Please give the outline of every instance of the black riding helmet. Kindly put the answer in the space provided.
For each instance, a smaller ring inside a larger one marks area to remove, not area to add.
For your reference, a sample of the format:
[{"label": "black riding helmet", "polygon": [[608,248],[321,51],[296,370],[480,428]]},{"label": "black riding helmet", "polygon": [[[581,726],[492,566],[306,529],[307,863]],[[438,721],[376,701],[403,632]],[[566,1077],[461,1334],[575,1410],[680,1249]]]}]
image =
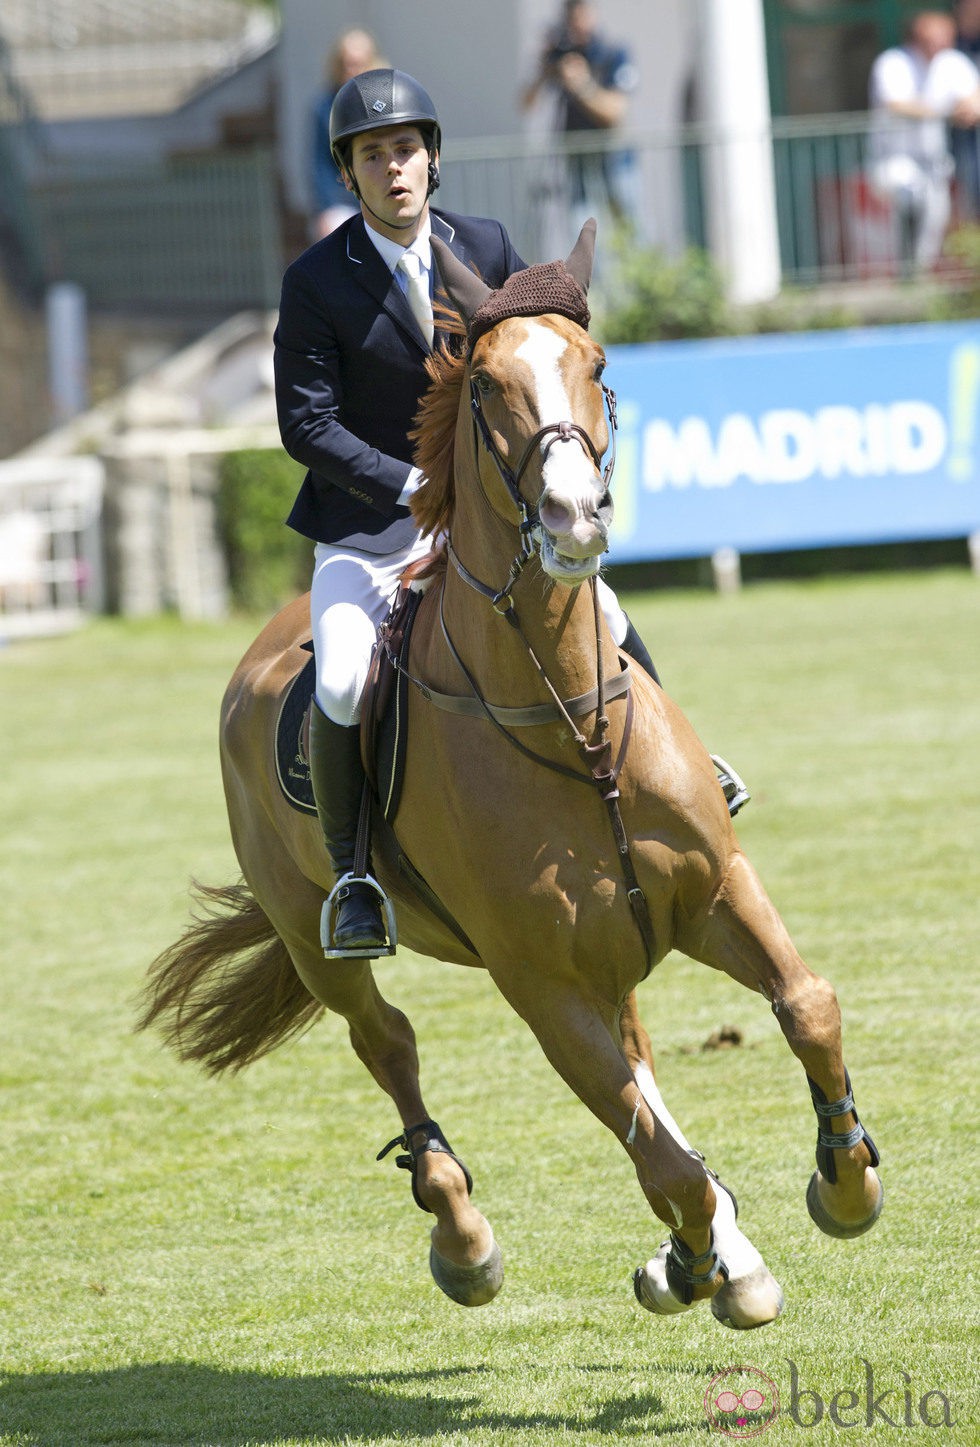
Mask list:
[{"label": "black riding helmet", "polygon": [[434,103],[424,88],[411,75],[395,69],[383,68],[364,72],[347,81],[336,94],[330,110],[329,133],[332,154],[335,162],[353,178],[350,161],[351,141],[355,135],[389,125],[414,124],[422,131],[430,158],[430,192],[439,185],[438,174],[434,162],[441,143],[441,131]]}]

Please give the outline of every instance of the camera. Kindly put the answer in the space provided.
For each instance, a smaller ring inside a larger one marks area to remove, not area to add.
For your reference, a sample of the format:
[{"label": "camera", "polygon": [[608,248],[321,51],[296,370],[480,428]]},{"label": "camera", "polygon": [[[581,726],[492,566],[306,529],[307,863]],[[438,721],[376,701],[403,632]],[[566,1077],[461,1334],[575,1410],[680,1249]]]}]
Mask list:
[{"label": "camera", "polygon": [[581,47],[568,41],[559,41],[546,52],[545,63],[549,68],[554,68],[565,56],[573,54],[584,55]]}]

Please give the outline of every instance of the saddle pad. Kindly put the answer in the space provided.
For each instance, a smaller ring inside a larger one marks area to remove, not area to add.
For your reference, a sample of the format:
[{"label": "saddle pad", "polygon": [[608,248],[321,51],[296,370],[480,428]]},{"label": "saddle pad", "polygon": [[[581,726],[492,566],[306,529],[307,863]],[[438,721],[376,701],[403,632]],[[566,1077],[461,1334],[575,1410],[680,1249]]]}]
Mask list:
[{"label": "saddle pad", "polygon": [[[316,672],[315,659],[312,655],[291,683],[282,700],[275,730],[276,769],[279,785],[288,803],[300,812],[316,815],[309,762],[307,717],[315,690]],[[407,740],[407,681],[403,673],[392,669],[395,675],[392,685],[384,691],[381,714],[377,713],[373,700],[365,700],[366,711],[370,705],[371,765],[369,773],[383,817],[391,821],[397,813]]]},{"label": "saddle pad", "polygon": [[276,725],[276,767],[278,780],[283,793],[290,805],[299,811],[315,815],[316,811],[304,736],[305,719],[314,693],[316,673],[315,659],[311,656],[291,684],[283,699]]}]

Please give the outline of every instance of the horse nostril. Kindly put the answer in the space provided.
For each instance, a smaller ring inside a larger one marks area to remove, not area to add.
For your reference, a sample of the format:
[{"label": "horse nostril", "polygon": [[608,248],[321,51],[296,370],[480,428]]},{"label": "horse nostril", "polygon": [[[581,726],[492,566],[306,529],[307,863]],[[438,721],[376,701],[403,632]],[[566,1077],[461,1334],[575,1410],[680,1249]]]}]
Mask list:
[{"label": "horse nostril", "polygon": [[551,495],[544,498],[539,508],[540,520],[547,530],[553,534],[561,534],[570,531],[576,520],[577,510],[572,502]]}]

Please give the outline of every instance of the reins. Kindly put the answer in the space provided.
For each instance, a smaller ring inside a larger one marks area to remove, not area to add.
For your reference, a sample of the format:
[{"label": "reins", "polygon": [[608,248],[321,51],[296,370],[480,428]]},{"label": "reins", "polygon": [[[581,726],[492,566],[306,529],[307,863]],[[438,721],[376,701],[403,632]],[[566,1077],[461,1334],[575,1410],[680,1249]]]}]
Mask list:
[{"label": "reins", "polygon": [[[539,520],[536,510],[520,494],[520,482],[534,451],[546,437],[545,455],[556,442],[579,440],[600,470],[602,459],[586,430],[572,421],[551,422],[537,431],[525,447],[516,470],[512,470],[499,452],[482,411],[476,386],[471,378],[471,409],[474,421],[474,451],[479,434],[519,512],[520,551],[514,556],[506,582],[499,589],[482,582],[463,563],[448,537],[448,556],[461,579],[490,603],[496,613],[514,629],[538,675],[552,699],[560,721],[568,728],[588,771],[587,775],[527,747],[504,726],[484,697],[451,638],[445,618],[445,587],[440,596],[440,622],[447,647],[488,720],[516,750],[533,762],[574,781],[595,786],[607,812],[629,900],[645,949],[648,974],[654,962],[655,942],[648,904],[639,883],[619,805],[618,781],[626,756],[632,731],[634,708],[632,689],[626,688],[626,717],[618,756],[613,763],[603,675],[601,613],[595,577],[590,580],[596,644],[596,713],[592,743],[578,727],[565,703],[561,700],[522,627],[513,601],[513,588],[534,551],[531,535]],[[601,473],[606,495],[615,461],[616,406],[614,393],[603,382],[602,389],[611,424],[612,456]]]}]

